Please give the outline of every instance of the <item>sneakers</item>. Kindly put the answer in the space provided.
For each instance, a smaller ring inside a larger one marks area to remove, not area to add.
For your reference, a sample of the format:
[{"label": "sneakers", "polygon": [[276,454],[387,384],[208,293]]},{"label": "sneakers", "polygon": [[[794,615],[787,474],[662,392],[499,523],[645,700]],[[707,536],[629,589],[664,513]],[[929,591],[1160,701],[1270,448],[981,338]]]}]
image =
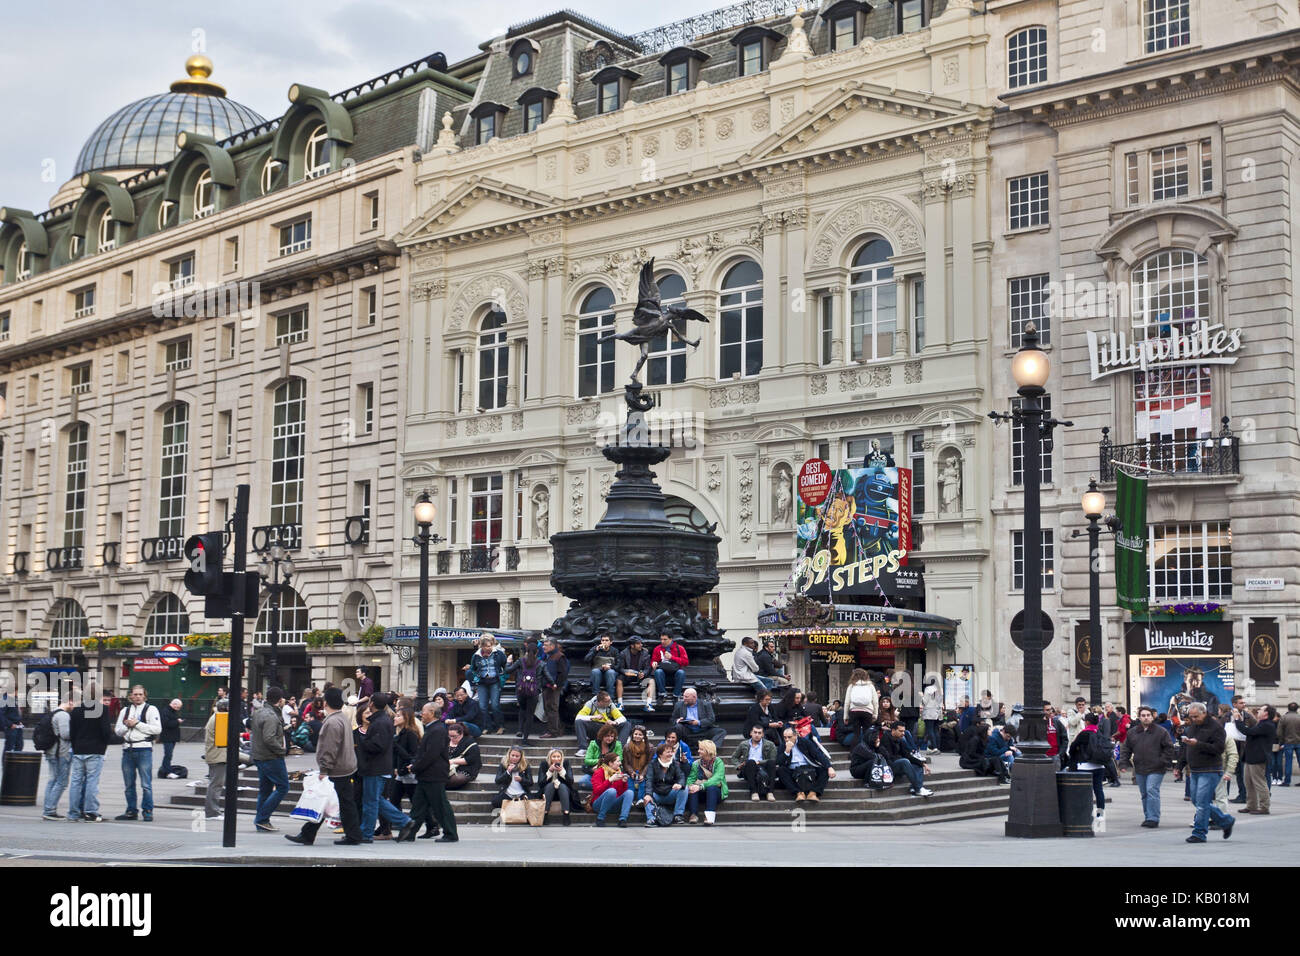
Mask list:
[{"label": "sneakers", "polygon": [[769,792],[766,797],[767,801],[775,802],[777,797],[771,792]]},{"label": "sneakers", "polygon": [[586,749],[582,750],[575,751],[575,757],[581,759],[585,758],[586,754]]},{"label": "sneakers", "polygon": [[134,821],[138,819],[138,815],[136,811],[127,811],[118,815],[114,819],[118,821]]},{"label": "sneakers", "polygon": [[616,702],[616,706],[620,711],[624,711],[624,702],[621,698]]},{"label": "sneakers", "polygon": [[755,802],[759,802],[761,799],[758,793],[751,793],[751,801]]},{"label": "sneakers", "polygon": [[1185,842],[1189,843],[1198,844],[1202,844],[1206,843],[1206,839],[1195,835],[1187,837]]},{"label": "sneakers", "polygon": [[595,822],[595,826],[601,828],[605,827],[606,823],[605,819],[601,818],[597,818]]},{"label": "sneakers", "polygon": [[625,818],[620,818],[617,822],[618,828],[626,828],[628,825],[628,820]]},{"label": "sneakers", "polygon": [[179,775],[173,772],[166,774],[165,778],[173,780],[176,779],[181,779]]},{"label": "sneakers", "polygon": [[65,819],[56,812],[48,812],[42,814],[42,820],[47,821],[59,821]]},{"label": "sneakers", "polygon": [[255,829],[260,832],[278,832],[278,828],[268,823],[254,823]]},{"label": "sneakers", "polygon": [[653,704],[648,703],[644,705],[643,710],[646,713],[655,713],[655,708]]},{"label": "sneakers", "polygon": [[704,817],[703,824],[707,826],[713,826],[716,820],[716,811],[705,810],[704,813]]},{"label": "sneakers", "polygon": [[141,816],[142,822],[153,822],[153,816],[152,812],[143,812]]},{"label": "sneakers", "polygon": [[914,792],[914,795],[922,797],[928,797],[933,795],[933,791],[928,788],[923,786],[918,790]]},{"label": "sneakers", "polygon": [[94,823],[102,822],[103,818],[101,814],[97,813],[86,813],[80,818],[84,821]]}]

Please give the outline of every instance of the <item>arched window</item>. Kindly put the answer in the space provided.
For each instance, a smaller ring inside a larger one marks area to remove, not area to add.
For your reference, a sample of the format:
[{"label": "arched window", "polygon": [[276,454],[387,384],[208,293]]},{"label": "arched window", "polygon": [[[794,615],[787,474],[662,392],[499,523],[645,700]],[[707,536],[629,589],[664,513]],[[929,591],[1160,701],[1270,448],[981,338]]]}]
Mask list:
[{"label": "arched window", "polygon": [[215,198],[214,187],[210,169],[205,169],[200,175],[196,183],[193,196],[193,215],[195,219],[206,217],[215,211]]},{"label": "arched window", "polygon": [[63,548],[82,548],[84,544],[84,532],[88,447],[88,424],[76,423],[68,432],[65,481],[64,535]]},{"label": "arched window", "polygon": [[186,512],[186,493],[188,450],[188,405],[178,402],[164,411],[162,432],[159,527],[158,537],[178,537],[183,535]]},{"label": "arched window", "polygon": [[51,611],[52,624],[50,642],[50,651],[63,650],[80,650],[82,640],[89,637],[88,624],[83,610],[77,601],[70,599],[62,599]]},{"label": "arched window", "polygon": [[[1162,453],[1151,452],[1166,469],[1195,470],[1200,441],[1213,430],[1211,372],[1210,366],[1180,365],[1137,370],[1134,374],[1135,440],[1163,446]],[[1200,323],[1211,320],[1209,260],[1188,250],[1172,249],[1157,252],[1141,260],[1131,273],[1133,337],[1139,340],[1169,340],[1194,333]]]},{"label": "arched window", "polygon": [[885,239],[875,238],[865,243],[854,258],[850,278],[850,315],[849,319],[850,357],[852,361],[871,361],[889,358],[894,352],[894,335],[897,323],[896,290],[892,265],[887,261],[893,250]]},{"label": "arched window", "polygon": [[578,397],[593,396],[614,390],[615,369],[614,348],[615,341],[611,339],[601,340],[602,336],[615,330],[614,299],[613,293],[606,287],[599,287],[585,297],[581,308],[578,323]]},{"label": "arched window", "polygon": [[506,316],[501,311],[493,310],[482,320],[478,350],[478,407],[485,410],[497,409],[505,406],[508,383],[508,347],[505,328]]},{"label": "arched window", "polygon": [[273,158],[268,158],[263,165],[260,177],[260,181],[261,193],[265,195],[271,191],[275,178],[283,164],[279,161]]},{"label": "arched window", "polygon": [[349,595],[344,604],[344,620],[348,627],[359,631],[363,631],[374,623],[371,606],[366,595],[360,591],[354,591]]},{"label": "arched window", "polygon": [[676,496],[665,496],[665,502],[664,506],[665,514],[671,524],[680,529],[702,533],[710,533],[712,525],[704,514],[694,505],[688,501]]},{"label": "arched window", "polygon": [[[650,356],[647,366],[647,381],[649,385],[664,385],[685,382],[687,346],[666,333],[655,338],[649,345]],[[684,305],[685,283],[681,276],[674,273],[665,273],[657,282],[662,305]]]},{"label": "arched window", "polygon": [[157,226],[159,230],[166,228],[174,204],[172,201],[164,199],[160,204],[157,220]]},{"label": "arched window", "polygon": [[97,251],[102,252],[111,250],[115,248],[117,235],[116,225],[112,218],[111,208],[105,208],[99,218],[97,228]]},{"label": "arched window", "polygon": [[280,385],[274,392],[272,442],[271,525],[300,525],[302,521],[303,483],[305,428],[305,380],[294,378]]},{"label": "arched window", "polygon": [[727,379],[738,373],[744,376],[756,375],[761,371],[763,360],[763,332],[762,271],[758,264],[749,259],[734,266],[727,272],[722,284],[720,349],[719,356],[719,379]]},{"label": "arched window", "polygon": [[326,128],[324,124],[320,124],[313,128],[307,138],[304,155],[304,177],[308,179],[317,177],[329,172],[330,162]]},{"label": "arched window", "polygon": [[165,594],[156,604],[146,624],[144,646],[156,648],[168,643],[181,643],[189,633],[190,624],[188,614],[180,599],[172,594]]},{"label": "arched window", "polygon": [[74,259],[79,258],[82,253],[82,237],[78,235],[74,234],[70,236],[69,245],[69,258]]},{"label": "arched window", "polygon": [[1045,27],[1035,26],[1023,29],[1010,35],[1007,42],[1007,55],[1008,87],[1014,89],[1047,82],[1047,32]]},{"label": "arched window", "polygon": [[[308,607],[299,594],[287,586],[279,595],[278,627],[277,644],[288,644],[303,643],[310,628]],[[268,644],[270,640],[270,632],[272,612],[269,600],[259,616],[256,629],[255,644]]]},{"label": "arched window", "polygon": [[28,250],[25,240],[19,245],[16,262],[17,262],[16,281],[26,280],[32,276],[34,257]]}]

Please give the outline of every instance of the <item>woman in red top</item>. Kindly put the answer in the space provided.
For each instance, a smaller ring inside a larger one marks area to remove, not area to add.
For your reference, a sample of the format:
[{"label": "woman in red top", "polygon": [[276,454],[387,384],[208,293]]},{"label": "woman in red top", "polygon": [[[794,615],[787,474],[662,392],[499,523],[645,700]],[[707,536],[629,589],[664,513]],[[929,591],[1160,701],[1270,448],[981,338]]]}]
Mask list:
[{"label": "woman in red top", "polygon": [[618,826],[626,828],[632,805],[633,795],[628,786],[628,778],[621,768],[621,759],[616,752],[609,752],[602,755],[598,766],[592,778],[592,807],[597,816],[596,826],[601,827],[605,826],[605,817],[611,808],[617,806],[619,811]]},{"label": "woman in red top", "polygon": [[1120,715],[1116,732],[1112,738],[1115,742],[1122,744],[1125,742],[1127,733],[1132,722],[1131,717],[1127,714],[1125,706],[1117,705],[1114,710]]},{"label": "woman in red top", "polygon": [[651,656],[652,673],[657,686],[658,693],[661,698],[667,694],[667,683],[670,678],[673,682],[672,699],[681,697],[685,683],[685,668],[690,663],[685,648],[674,640],[669,634],[660,634],[660,645],[655,647]]}]

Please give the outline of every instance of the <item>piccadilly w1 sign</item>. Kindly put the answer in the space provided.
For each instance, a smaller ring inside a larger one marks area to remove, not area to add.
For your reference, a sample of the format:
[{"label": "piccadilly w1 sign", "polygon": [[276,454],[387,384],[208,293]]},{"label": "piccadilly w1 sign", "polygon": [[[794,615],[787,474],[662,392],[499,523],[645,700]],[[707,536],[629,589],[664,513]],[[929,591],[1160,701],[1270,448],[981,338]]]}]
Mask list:
[{"label": "piccadilly w1 sign", "polygon": [[1241,330],[1201,321],[1192,325],[1188,331],[1172,334],[1173,328],[1167,323],[1158,327],[1167,334],[1131,340],[1122,331],[1105,333],[1087,331],[1091,379],[1095,380],[1121,372],[1182,365],[1235,364],[1242,343]]}]

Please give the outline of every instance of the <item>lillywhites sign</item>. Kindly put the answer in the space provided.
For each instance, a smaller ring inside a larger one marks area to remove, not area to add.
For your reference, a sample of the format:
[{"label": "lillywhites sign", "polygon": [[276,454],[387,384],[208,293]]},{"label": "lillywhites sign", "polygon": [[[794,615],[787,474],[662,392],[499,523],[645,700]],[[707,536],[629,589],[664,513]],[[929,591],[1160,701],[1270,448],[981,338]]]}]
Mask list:
[{"label": "lillywhites sign", "polygon": [[1095,380],[1124,371],[1143,370],[1159,366],[1222,364],[1235,364],[1242,342],[1240,329],[1228,329],[1221,324],[1201,321],[1182,333],[1130,340],[1124,331],[1104,333],[1087,331],[1091,379]]},{"label": "lillywhites sign", "polygon": [[1151,622],[1130,624],[1126,629],[1127,651],[1131,654],[1181,652],[1213,654],[1231,654],[1233,649],[1232,623],[1228,621],[1201,624],[1168,622],[1155,623]]}]

